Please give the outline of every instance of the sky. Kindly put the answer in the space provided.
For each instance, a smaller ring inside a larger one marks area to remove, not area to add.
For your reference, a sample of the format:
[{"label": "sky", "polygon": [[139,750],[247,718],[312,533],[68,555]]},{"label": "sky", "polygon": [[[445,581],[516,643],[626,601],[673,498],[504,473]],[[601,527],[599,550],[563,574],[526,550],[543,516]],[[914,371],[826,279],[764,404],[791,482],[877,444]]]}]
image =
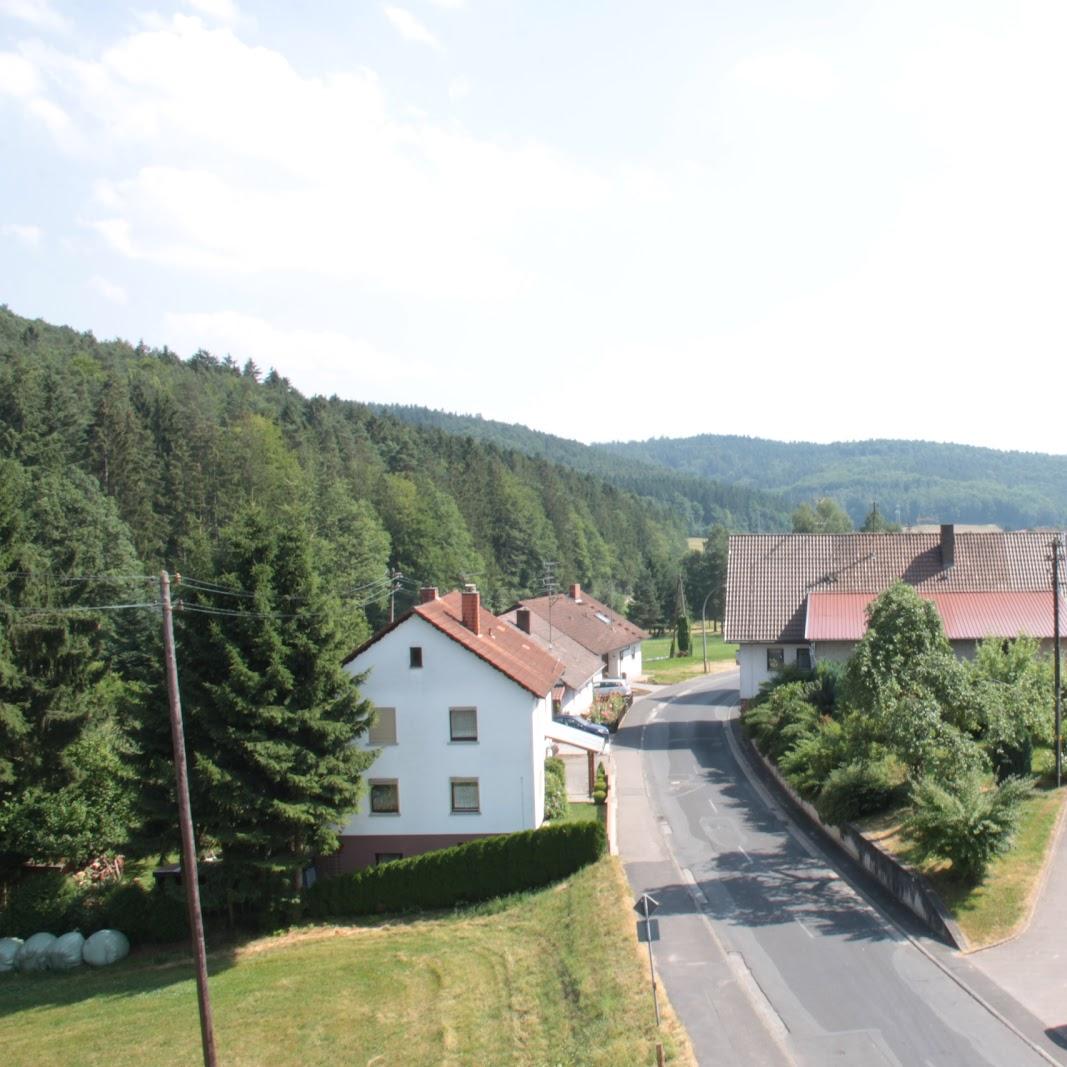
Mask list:
[{"label": "sky", "polygon": [[805,0],[581,0],[263,0],[212,0],[135,4],[97,0],[0,0],[0,301],[19,314],[190,355],[199,348],[283,373],[301,392],[478,414],[587,442],[722,432],[787,440],[921,439],[1066,454],[1062,401],[1067,273],[1066,5],[1060,0]]}]

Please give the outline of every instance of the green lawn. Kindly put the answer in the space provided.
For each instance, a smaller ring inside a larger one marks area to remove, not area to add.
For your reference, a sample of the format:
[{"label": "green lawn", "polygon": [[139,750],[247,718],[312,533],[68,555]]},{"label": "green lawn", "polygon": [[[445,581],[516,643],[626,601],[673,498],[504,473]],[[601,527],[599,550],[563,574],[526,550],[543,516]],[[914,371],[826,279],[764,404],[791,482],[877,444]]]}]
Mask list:
[{"label": "green lawn", "polygon": [[[915,865],[929,880],[957,922],[972,948],[976,949],[999,942],[1015,933],[1028,916],[1057,817],[1067,797],[1067,790],[1039,788],[1023,803],[1018,831],[1010,849],[991,864],[982,883],[976,886],[965,886],[953,879],[948,864],[933,862]],[[870,818],[856,823],[866,835],[906,863],[910,861],[909,844],[899,833],[903,809]]]},{"label": "green lawn", "polygon": [[[655,1041],[664,1042],[669,1063],[694,1064],[684,1033],[669,1010],[662,1031],[656,1032],[647,972],[635,938],[630,895],[617,861],[607,857],[561,885],[444,917],[298,930],[226,952],[211,952],[211,985],[220,1063],[232,1065],[449,1065],[622,1065],[655,1063]],[[4,1065],[109,1065],[122,1062],[183,1065],[201,1062],[195,990],[190,963],[174,954],[142,954],[110,969],[64,975],[0,975],[0,1021]]]},{"label": "green lawn", "polygon": [[[692,631],[692,654],[686,657],[669,658],[671,640],[670,636],[646,639],[642,644],[642,661],[646,679],[655,684],[671,684],[701,674],[703,670],[703,647],[700,626],[697,622]],[[707,653],[710,670],[719,670],[733,666],[738,645],[724,643],[721,633],[712,631],[710,625],[707,636]]]},{"label": "green lawn", "polygon": [[606,822],[606,806],[584,801],[568,801],[568,809],[566,814],[560,821],[568,822],[591,821],[599,820],[602,824]]}]

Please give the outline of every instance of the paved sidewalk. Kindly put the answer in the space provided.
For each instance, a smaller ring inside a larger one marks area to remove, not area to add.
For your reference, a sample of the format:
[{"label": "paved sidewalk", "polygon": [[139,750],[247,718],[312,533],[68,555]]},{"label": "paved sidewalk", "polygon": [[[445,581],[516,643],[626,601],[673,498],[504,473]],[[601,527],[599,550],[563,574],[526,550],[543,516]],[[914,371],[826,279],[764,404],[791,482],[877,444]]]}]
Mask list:
[{"label": "paved sidewalk", "polygon": [[1011,941],[967,955],[968,962],[983,972],[1020,1002],[1046,1026],[1048,1036],[1062,1047],[1067,1047],[1067,828],[1067,805],[1061,811],[1044,882],[1029,925],[1026,931]]}]

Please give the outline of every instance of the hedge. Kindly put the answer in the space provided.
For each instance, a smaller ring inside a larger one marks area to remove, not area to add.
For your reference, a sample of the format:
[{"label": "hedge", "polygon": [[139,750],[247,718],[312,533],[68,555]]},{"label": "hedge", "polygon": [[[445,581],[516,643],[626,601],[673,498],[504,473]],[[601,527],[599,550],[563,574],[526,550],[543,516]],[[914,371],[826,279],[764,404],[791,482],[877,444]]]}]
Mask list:
[{"label": "hedge", "polygon": [[475,903],[549,884],[567,876],[598,859],[607,847],[604,827],[598,821],[548,825],[540,829],[490,837],[319,881],[305,893],[307,918],[345,917],[423,909],[442,909],[465,903]]}]

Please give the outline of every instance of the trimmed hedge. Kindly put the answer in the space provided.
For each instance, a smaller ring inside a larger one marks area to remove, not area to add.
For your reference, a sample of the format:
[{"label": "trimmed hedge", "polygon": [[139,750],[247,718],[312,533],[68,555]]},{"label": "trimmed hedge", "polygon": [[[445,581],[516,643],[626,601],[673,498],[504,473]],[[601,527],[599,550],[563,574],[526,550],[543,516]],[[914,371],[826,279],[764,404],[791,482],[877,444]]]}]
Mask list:
[{"label": "trimmed hedge", "polygon": [[538,830],[495,836],[318,881],[305,895],[307,918],[345,917],[412,910],[449,908],[459,904],[475,903],[542,886],[561,879],[597,860],[607,847],[604,827],[598,821],[547,825]]}]

